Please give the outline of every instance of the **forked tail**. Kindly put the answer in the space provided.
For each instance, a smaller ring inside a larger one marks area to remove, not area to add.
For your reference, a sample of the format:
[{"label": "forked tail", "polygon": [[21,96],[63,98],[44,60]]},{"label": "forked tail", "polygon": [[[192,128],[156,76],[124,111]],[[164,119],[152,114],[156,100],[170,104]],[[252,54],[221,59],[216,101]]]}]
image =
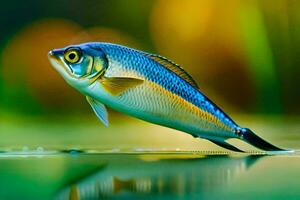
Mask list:
[{"label": "forked tail", "polygon": [[252,145],[262,150],[269,151],[288,151],[286,150],[273,145],[265,140],[258,136],[253,132],[249,129],[244,129],[247,130],[243,133],[242,138],[243,140]]},{"label": "forked tail", "polygon": [[[284,152],[294,152],[291,150],[287,150],[277,147],[258,136],[249,129],[243,129],[242,136],[241,134],[240,139],[248,143],[253,146],[257,147],[259,149],[269,152],[277,152],[275,153]],[[228,142],[221,138],[205,138],[216,144],[226,149],[238,152],[244,152],[244,151],[228,143]]]}]

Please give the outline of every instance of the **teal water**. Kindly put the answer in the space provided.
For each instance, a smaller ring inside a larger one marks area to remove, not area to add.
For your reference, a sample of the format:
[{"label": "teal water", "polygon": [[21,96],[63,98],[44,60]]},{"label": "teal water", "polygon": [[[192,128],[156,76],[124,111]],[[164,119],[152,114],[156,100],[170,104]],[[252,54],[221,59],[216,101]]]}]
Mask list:
[{"label": "teal water", "polygon": [[[126,199],[130,200],[139,199],[179,200],[188,199],[252,199],[257,200],[264,199],[300,199],[300,154],[298,150],[294,153],[277,155],[265,155],[239,141],[230,141],[235,145],[252,153],[237,153],[233,154],[205,140],[196,139],[184,133],[138,121],[112,122],[109,128],[101,126],[96,119],[83,118],[71,120],[59,118],[55,121],[32,119],[8,119],[0,121],[0,200],[73,200]],[[299,119],[289,120],[263,118],[248,118],[241,124],[247,124],[262,137],[280,147],[290,149],[300,149]]]},{"label": "teal water", "polygon": [[4,153],[0,154],[0,199],[50,199],[65,200],[124,199],[253,199],[300,199],[300,172],[300,154],[296,152],[292,154],[267,156],[263,155],[235,154],[226,154],[214,152],[134,152],[130,153],[114,152],[84,152],[71,150],[62,152],[36,152],[23,154],[22,152]]}]

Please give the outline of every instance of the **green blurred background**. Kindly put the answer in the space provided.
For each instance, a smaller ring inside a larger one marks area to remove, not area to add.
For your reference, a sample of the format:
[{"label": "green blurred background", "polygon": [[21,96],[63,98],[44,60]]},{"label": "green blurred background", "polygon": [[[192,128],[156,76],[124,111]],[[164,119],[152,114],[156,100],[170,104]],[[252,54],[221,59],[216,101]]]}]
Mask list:
[{"label": "green blurred background", "polygon": [[[0,145],[10,147],[26,145],[33,146],[42,145],[55,148],[59,146],[111,147],[122,144],[126,147],[142,144],[146,147],[153,147],[153,140],[158,145],[163,145],[190,147],[200,145],[190,137],[178,134],[171,130],[143,123],[109,110],[112,127],[104,128],[97,120],[82,95],[67,85],[60,76],[50,65],[47,58],[47,51],[72,44],[90,41],[101,41],[117,43],[162,55],[176,62],[188,71],[199,84],[202,91],[239,122],[265,133],[271,134],[278,123],[300,114],[300,94],[299,90],[300,60],[300,1],[292,0],[230,0],[226,1],[212,0],[160,0],[154,1],[124,0],[104,1],[97,0],[81,1],[77,0],[25,1],[10,0],[2,2],[0,11],[0,133],[2,137]],[[181,141],[183,137],[187,138],[186,143]],[[272,122],[268,129],[266,124]],[[278,132],[283,130],[275,128]],[[291,129],[291,125],[285,125]],[[125,143],[124,138],[128,139]]]},{"label": "green blurred background", "polygon": [[[78,188],[86,185],[96,185],[107,180],[119,180],[123,185],[122,191],[112,195],[112,200],[125,194],[129,200],[137,196],[135,192],[129,193],[126,184],[145,179],[155,187],[156,179],[165,182],[163,193],[147,191],[142,197],[161,199],[196,199],[215,196],[221,197],[216,199],[240,199],[241,195],[247,199],[273,199],[296,198],[299,193],[299,156],[272,156],[253,167],[258,157],[243,157],[235,159],[229,157],[207,156],[223,149],[205,140],[196,139],[184,133],[137,120],[113,111],[109,110],[110,127],[104,127],[97,119],[83,96],[68,85],[50,65],[47,56],[49,50],[87,41],[101,41],[117,43],[164,56],[179,64],[189,72],[199,84],[202,91],[232,117],[239,124],[249,127],[256,133],[277,146],[290,149],[300,149],[300,92],[299,88],[300,64],[300,1],[296,0],[154,0],[89,0],[85,1],[52,0],[48,1],[30,0],[6,0],[1,2],[0,13],[0,199],[52,199],[61,193],[62,189],[78,184]],[[176,157],[144,156],[145,151],[173,152],[175,149]],[[103,155],[67,153],[57,154],[57,150],[82,149],[90,153],[109,153]],[[250,146],[238,141],[230,141],[238,146],[243,145],[243,150],[253,150]],[[140,154],[133,156],[112,154],[133,151]],[[180,154],[182,150],[192,150],[186,154]],[[197,150],[205,152],[193,154]]]}]

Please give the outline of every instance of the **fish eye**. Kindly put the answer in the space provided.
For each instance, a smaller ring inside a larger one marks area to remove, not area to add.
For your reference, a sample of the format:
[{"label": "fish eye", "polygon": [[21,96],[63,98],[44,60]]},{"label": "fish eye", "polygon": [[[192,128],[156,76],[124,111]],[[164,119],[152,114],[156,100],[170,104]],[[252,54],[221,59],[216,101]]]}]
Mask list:
[{"label": "fish eye", "polygon": [[69,48],[71,49],[67,49],[64,53],[64,59],[68,62],[72,64],[76,63],[80,60],[81,56],[81,51],[79,49],[73,48]]}]

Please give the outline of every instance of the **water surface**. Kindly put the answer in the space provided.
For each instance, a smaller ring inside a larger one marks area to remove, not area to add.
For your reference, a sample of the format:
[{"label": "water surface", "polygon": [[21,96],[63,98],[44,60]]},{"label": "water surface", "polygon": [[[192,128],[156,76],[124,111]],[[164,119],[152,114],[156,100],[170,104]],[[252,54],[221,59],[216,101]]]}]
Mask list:
[{"label": "water surface", "polygon": [[[235,153],[229,152],[205,140],[196,139],[184,133],[138,121],[112,122],[109,128],[102,127],[96,119],[82,118],[69,121],[60,117],[56,121],[32,119],[10,119],[6,118],[0,122],[0,199],[23,200],[65,200],[129,199],[171,199],[256,199],[300,199],[300,155],[298,150],[294,154],[266,155],[238,141],[230,141],[245,149],[252,149],[247,153]],[[299,120],[285,121],[275,119],[255,118],[252,122],[251,118],[242,121],[269,141],[283,148],[300,149],[300,127]]]},{"label": "water surface", "polygon": [[68,152],[48,152],[27,154],[17,153],[12,154],[2,153],[0,160],[1,164],[0,169],[0,199],[55,199],[59,200],[70,199],[80,199],[84,200],[97,199],[242,199],[278,199],[300,199],[299,171],[300,167],[300,155],[297,153],[285,155],[270,156],[241,154],[223,154],[215,155],[202,152],[153,152],[117,153],[99,152],[89,153],[73,151]]}]

